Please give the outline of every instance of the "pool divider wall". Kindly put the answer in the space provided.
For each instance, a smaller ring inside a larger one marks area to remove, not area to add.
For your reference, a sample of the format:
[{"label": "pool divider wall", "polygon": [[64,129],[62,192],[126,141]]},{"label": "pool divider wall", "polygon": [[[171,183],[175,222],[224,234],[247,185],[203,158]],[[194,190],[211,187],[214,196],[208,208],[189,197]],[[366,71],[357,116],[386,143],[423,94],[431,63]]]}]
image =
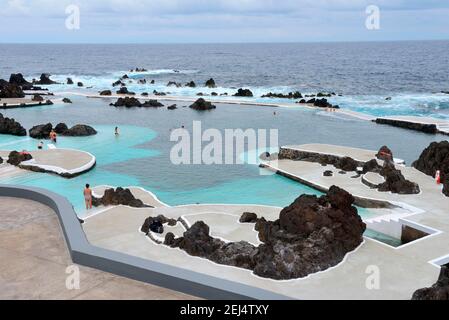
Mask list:
[{"label": "pool divider wall", "polygon": [[57,194],[44,189],[31,187],[0,184],[0,197],[11,197],[27,199],[38,202],[47,206],[54,210],[58,216],[59,220],[72,261],[77,264],[97,269],[136,280],[152,284],[188,294],[208,299],[252,299],[283,300],[292,298],[280,294],[244,284],[161,263],[94,246],[89,243],[86,237],[72,205],[67,199]]}]

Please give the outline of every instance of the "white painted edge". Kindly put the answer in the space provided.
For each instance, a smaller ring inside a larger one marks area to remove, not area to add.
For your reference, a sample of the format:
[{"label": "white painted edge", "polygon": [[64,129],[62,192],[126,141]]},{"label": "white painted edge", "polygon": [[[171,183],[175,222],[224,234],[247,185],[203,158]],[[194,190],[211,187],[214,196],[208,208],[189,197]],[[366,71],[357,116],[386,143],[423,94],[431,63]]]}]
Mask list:
[{"label": "white painted edge", "polygon": [[94,166],[96,162],[96,158],[91,153],[84,151],[73,149],[57,149],[60,150],[68,150],[80,152],[84,153],[90,156],[91,160],[87,163],[80,167],[73,169],[65,169],[60,167],[48,165],[40,164],[36,163],[36,161],[34,158],[30,160],[26,161],[22,161],[24,162],[20,163],[28,166],[37,167],[47,171],[53,172],[59,174],[68,174],[72,175],[80,173],[88,170]]}]

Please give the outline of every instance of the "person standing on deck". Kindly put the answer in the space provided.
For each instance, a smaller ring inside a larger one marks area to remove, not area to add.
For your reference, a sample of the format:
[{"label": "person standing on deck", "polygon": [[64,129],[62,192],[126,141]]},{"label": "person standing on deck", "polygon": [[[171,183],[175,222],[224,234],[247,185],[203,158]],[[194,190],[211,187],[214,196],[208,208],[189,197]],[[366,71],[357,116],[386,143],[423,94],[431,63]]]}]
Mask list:
[{"label": "person standing on deck", "polygon": [[92,191],[89,184],[86,184],[85,188],[83,192],[84,198],[85,200],[86,210],[92,209]]}]

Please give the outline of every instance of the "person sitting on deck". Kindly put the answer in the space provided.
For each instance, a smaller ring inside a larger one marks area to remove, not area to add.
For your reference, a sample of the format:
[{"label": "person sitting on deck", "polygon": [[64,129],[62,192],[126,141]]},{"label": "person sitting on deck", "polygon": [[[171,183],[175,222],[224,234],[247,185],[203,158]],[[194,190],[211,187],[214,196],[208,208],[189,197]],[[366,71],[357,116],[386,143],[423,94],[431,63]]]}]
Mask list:
[{"label": "person sitting on deck", "polygon": [[89,184],[86,184],[85,188],[83,192],[84,198],[85,200],[86,210],[92,209],[92,191]]}]

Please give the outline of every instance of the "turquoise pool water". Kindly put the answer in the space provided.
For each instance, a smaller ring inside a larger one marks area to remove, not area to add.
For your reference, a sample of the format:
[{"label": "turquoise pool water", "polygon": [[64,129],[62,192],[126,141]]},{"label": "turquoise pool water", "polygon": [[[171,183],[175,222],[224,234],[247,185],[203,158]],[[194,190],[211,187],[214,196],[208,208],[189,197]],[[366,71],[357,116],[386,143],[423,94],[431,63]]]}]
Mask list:
[{"label": "turquoise pool water", "polygon": [[[286,206],[301,194],[320,194],[315,190],[278,175],[260,175],[259,166],[250,164],[232,165],[174,165],[170,160],[170,151],[174,144],[170,139],[170,131],[183,125],[191,132],[193,121],[201,121],[203,129],[214,128],[222,132],[227,129],[267,129],[275,128],[279,130],[279,144],[326,143],[356,147],[374,150],[385,144],[394,150],[395,154],[409,163],[417,158],[422,150],[438,137],[387,127],[380,127],[369,122],[324,116],[318,111],[300,109],[292,110],[279,108],[273,116],[273,108],[256,106],[251,107],[221,104],[212,112],[198,112],[189,108],[182,108],[186,103],[177,102],[179,109],[172,111],[162,108],[137,108],[125,109],[109,107],[110,99],[88,99],[80,96],[68,95],[74,103],[32,108],[1,110],[4,116],[15,118],[27,129],[37,124],[66,122],[69,126],[79,123],[92,125],[99,133],[91,137],[60,137],[57,147],[78,149],[90,152],[97,158],[97,166],[91,171],[73,179],[66,179],[53,175],[37,173],[29,173],[6,179],[1,179],[0,183],[20,184],[46,188],[66,196],[73,204],[80,215],[84,214],[82,191],[85,184],[97,185],[104,184],[116,186],[140,186],[153,192],[163,201],[171,205],[196,203],[251,204]],[[0,149],[35,150],[38,140],[29,138],[0,135]],[[113,132],[116,125],[120,127],[121,136],[116,137]],[[368,211],[360,210],[361,215],[369,215]]]},{"label": "turquoise pool water", "polygon": [[[130,174],[121,174],[113,171],[118,168],[125,170],[133,166],[132,161],[138,159],[149,162],[155,157],[160,155],[160,151],[141,148],[137,145],[149,142],[157,136],[156,132],[146,128],[130,126],[120,126],[121,134],[118,138],[113,134],[114,126],[96,126],[98,134],[91,137],[59,137],[57,148],[71,148],[85,150],[95,155],[98,164],[92,171],[72,179],[65,179],[55,175],[29,172],[0,180],[0,183],[17,184],[46,188],[67,197],[72,203],[81,217],[85,212],[82,194],[84,184],[89,183],[94,186],[103,184],[115,186],[141,186],[153,192],[163,201],[171,205],[177,205],[193,203],[260,204],[278,206],[287,206],[301,193],[319,194],[317,191],[277,175],[258,176],[250,174],[251,178],[242,177],[233,181],[218,184],[205,188],[196,188],[185,190],[177,190],[175,186],[156,186],[137,174],[138,170],[134,167]],[[0,149],[34,150],[38,141],[34,139],[0,135]],[[256,165],[247,165],[247,170],[255,174],[260,170]],[[154,174],[165,175],[156,168]]]}]

